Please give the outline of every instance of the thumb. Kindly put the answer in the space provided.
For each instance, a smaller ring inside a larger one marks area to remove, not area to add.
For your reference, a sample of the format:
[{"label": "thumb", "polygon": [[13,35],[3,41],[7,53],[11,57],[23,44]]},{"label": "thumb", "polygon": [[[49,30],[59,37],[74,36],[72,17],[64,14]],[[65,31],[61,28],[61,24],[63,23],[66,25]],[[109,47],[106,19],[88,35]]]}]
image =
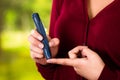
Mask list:
[{"label": "thumb", "polygon": [[50,40],[49,43],[50,47],[55,47],[59,45],[60,41],[58,38],[54,38]]},{"label": "thumb", "polygon": [[50,40],[49,43],[50,48],[52,57],[55,57],[57,54],[59,46],[60,40],[58,38],[54,38]]}]

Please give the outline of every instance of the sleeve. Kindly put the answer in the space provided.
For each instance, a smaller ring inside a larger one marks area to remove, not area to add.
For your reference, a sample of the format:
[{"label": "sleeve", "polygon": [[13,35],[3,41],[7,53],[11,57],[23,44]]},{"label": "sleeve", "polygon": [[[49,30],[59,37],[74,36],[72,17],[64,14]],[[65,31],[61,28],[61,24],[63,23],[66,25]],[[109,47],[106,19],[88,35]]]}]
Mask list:
[{"label": "sleeve", "polygon": [[[111,33],[109,32],[110,35],[108,39],[109,39],[108,44],[108,45],[104,47],[106,48],[105,51],[107,51],[103,54],[105,54],[103,58],[104,63],[105,61],[105,66],[99,78],[99,80],[120,80],[120,44],[119,40],[120,42],[120,37],[117,36],[120,36],[120,31],[119,33],[120,27],[118,27],[120,26],[116,27],[114,31],[112,32],[114,33]],[[110,38],[111,37],[113,38]]]},{"label": "sleeve", "polygon": [[[49,34],[53,39],[54,35],[54,30],[55,24],[59,15],[60,15],[60,9],[62,5],[63,0],[53,0],[52,7],[51,15],[50,26]],[[44,65],[46,66],[41,65],[37,63],[36,64],[38,70],[45,79],[46,80],[53,80],[54,76],[54,73],[57,66],[54,64]]]},{"label": "sleeve", "polygon": [[50,37],[54,37],[54,30],[56,22],[57,21],[61,11],[62,5],[64,0],[53,0],[53,3],[51,13],[50,26],[49,33]]},{"label": "sleeve", "polygon": [[[108,47],[110,48],[107,50],[109,50],[108,54],[110,55],[108,57],[107,54],[105,58],[104,56],[105,61],[104,59],[105,65],[105,66],[98,80],[120,80],[120,52],[119,45],[113,45]],[[116,42],[115,44],[117,44]]]},{"label": "sleeve", "polygon": [[54,73],[56,66],[51,64],[47,65],[42,65],[38,63],[36,63],[37,68],[38,70],[45,79],[46,80],[53,80],[54,74]]},{"label": "sleeve", "polygon": [[99,80],[120,80],[120,70],[111,70],[106,64],[102,72],[102,73],[99,78]]}]

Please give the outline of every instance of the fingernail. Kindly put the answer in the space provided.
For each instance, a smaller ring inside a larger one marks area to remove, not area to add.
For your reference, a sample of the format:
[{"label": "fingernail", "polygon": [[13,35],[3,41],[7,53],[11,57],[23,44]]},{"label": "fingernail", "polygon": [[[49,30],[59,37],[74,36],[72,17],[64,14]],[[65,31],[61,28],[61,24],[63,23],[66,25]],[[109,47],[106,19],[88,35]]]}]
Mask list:
[{"label": "fingernail", "polygon": [[50,46],[54,46],[54,42],[51,41],[49,44]]},{"label": "fingernail", "polygon": [[43,37],[39,36],[38,37],[38,38],[41,42],[43,39]]},{"label": "fingernail", "polygon": [[43,44],[39,44],[39,47],[42,48],[45,46]]}]

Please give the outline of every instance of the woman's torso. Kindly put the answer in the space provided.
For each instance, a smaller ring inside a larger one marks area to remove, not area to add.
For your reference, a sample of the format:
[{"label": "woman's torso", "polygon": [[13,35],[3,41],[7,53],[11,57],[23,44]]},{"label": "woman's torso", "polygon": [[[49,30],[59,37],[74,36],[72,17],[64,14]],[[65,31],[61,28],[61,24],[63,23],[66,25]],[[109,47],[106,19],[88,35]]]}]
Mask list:
[{"label": "woman's torso", "polygon": [[[119,68],[120,66],[120,65],[117,60],[119,60],[120,52],[119,48],[120,42],[119,44],[120,38],[120,22],[119,24],[120,18],[120,1],[118,0],[107,2],[106,1],[106,5],[104,5],[101,9],[100,5],[97,7],[95,7],[99,9],[100,6],[100,10],[97,11],[96,12],[94,7],[88,8],[88,2],[85,0],[63,0],[59,11],[60,12],[58,17],[55,23],[55,26],[51,26],[52,31],[54,31],[55,32],[51,35],[54,37],[58,37],[60,40],[60,47],[58,55],[58,57],[68,57],[67,52],[73,48],[79,45],[86,45],[90,48],[98,53],[106,64],[110,66],[112,67],[110,68]],[[70,80],[77,80],[82,79],[74,72],[73,68],[69,68],[64,66],[59,66],[57,70],[56,68],[56,74],[58,74],[54,80],[67,80],[67,78]],[[69,78],[69,77],[71,76],[75,76],[71,78]],[[57,77],[58,76],[61,78],[57,79]],[[91,11],[88,9],[92,9]],[[63,72],[62,70],[64,70],[64,74]],[[87,13],[90,12],[91,14]],[[110,0],[106,0],[108,1]],[[113,65],[115,66],[112,66]],[[65,76],[62,76],[63,75]]]}]

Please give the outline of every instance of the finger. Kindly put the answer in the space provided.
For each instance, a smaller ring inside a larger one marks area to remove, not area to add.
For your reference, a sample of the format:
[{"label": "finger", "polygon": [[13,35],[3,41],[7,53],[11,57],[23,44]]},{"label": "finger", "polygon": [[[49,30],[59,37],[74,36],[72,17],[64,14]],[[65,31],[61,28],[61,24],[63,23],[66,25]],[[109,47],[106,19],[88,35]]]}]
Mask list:
[{"label": "finger", "polygon": [[48,58],[47,63],[57,64],[61,65],[72,66],[76,65],[76,63],[74,59],[72,60],[73,59],[69,59],[65,58],[67,59],[49,59]]},{"label": "finger", "polygon": [[30,35],[28,38],[28,40],[31,44],[39,47],[39,48],[43,48],[44,46],[41,42],[32,36]]},{"label": "finger", "polygon": [[39,58],[40,59],[45,57],[41,54],[35,52],[31,50],[30,55],[32,59],[38,59]]},{"label": "finger", "polygon": [[82,50],[88,47],[86,46],[78,46],[76,47],[70,51],[68,52],[69,56],[71,59],[79,57],[78,56],[78,54],[82,55],[81,54],[80,52],[84,51]]},{"label": "finger", "polygon": [[30,50],[34,51],[35,52],[43,55],[43,50],[42,49],[37,47],[38,46],[32,45],[30,45]]},{"label": "finger", "polygon": [[36,30],[32,30],[31,33],[32,36],[41,41],[43,39],[42,35],[39,34]]},{"label": "finger", "polygon": [[56,56],[58,51],[59,45],[60,42],[58,38],[55,38],[51,39],[49,43],[50,48],[52,55],[51,53],[52,57],[55,57]]},{"label": "finger", "polygon": [[77,53],[76,54],[80,51],[81,51],[86,48],[89,48],[86,46],[78,46],[76,47],[69,52],[73,53]]},{"label": "finger", "polygon": [[54,47],[58,46],[60,42],[58,38],[55,38],[51,39],[49,43],[50,47]]},{"label": "finger", "polygon": [[97,53],[88,48],[87,48],[83,49],[83,50],[81,54],[85,57],[85,55],[88,59],[90,56],[90,58],[95,56],[98,55]]}]

